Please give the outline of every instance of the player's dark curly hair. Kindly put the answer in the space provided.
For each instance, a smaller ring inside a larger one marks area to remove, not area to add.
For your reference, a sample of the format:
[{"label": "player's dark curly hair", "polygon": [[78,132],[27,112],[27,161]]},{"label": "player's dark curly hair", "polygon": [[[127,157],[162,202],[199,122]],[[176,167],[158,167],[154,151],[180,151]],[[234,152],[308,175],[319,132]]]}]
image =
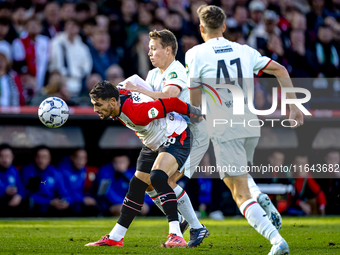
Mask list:
[{"label": "player's dark curly hair", "polygon": [[119,97],[120,94],[118,89],[111,83],[108,81],[101,81],[97,83],[90,92],[89,94],[91,98],[96,99],[101,99],[105,100],[109,99],[114,98],[118,101]]}]

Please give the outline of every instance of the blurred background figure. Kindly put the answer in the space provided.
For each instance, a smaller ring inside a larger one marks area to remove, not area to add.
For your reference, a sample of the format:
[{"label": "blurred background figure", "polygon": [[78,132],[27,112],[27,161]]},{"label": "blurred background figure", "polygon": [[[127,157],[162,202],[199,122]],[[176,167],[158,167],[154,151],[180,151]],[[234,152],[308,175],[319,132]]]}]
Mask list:
[{"label": "blurred background figure", "polygon": [[326,210],[326,204],[327,204],[325,195],[320,186],[312,176],[310,172],[305,170],[305,167],[309,167],[308,162],[308,156],[296,156],[292,165],[296,167],[295,180],[295,187],[296,191],[295,198],[295,208],[299,209],[297,211],[292,208],[289,211],[290,214],[305,215],[315,215],[319,214],[321,215],[325,215]]},{"label": "blurred background figure", "polygon": [[1,217],[7,216],[11,217],[16,216],[27,216],[23,214],[23,208],[22,201],[24,197],[24,188],[21,182],[18,170],[12,165],[14,157],[12,150],[10,146],[6,144],[2,144],[0,147],[0,209],[1,207],[0,214]]},{"label": "blurred background figure", "polygon": [[45,146],[39,146],[34,149],[34,163],[28,165],[23,167],[20,172],[21,178],[26,191],[26,195],[29,200],[29,205],[32,215],[45,216],[67,216],[67,209],[69,208],[71,199],[69,191],[67,190],[62,176],[56,168],[50,165],[51,159],[51,154],[49,149]]},{"label": "blurred background figure", "polygon": [[45,7],[44,11],[44,15],[42,35],[49,36],[47,37],[52,38],[56,36],[58,32],[62,31],[61,14],[60,6],[58,2],[49,2]]},{"label": "blurred background figure", "polygon": [[[133,176],[136,170],[135,168],[130,168],[130,161],[128,155],[120,155],[113,158],[112,162],[108,164],[101,167],[98,172],[93,189],[102,212],[105,215],[119,216],[121,212],[122,203],[128,190],[130,180]],[[149,196],[145,196],[145,202],[142,209],[141,214],[146,215],[149,211],[149,205],[153,204]]]},{"label": "blurred background figure", "polygon": [[22,87],[20,78],[15,71],[14,71],[10,68],[10,64],[5,54],[1,52],[0,53],[0,82],[1,86],[0,91],[0,106],[16,106],[23,105],[25,104],[25,100]]},{"label": "blurred background figure", "polygon": [[111,65],[106,71],[105,75],[107,80],[109,81],[116,86],[125,79],[124,72],[122,68],[119,65],[115,64],[113,65]]},{"label": "blurred background figure", "polygon": [[98,211],[96,205],[96,201],[89,193],[85,193],[85,183],[87,172],[86,166],[87,162],[87,154],[86,150],[82,149],[76,149],[71,156],[63,159],[58,166],[58,170],[59,169],[64,179],[65,185],[70,195],[69,196],[71,200],[70,212],[72,216],[98,216]]},{"label": "blurred background figure", "polygon": [[6,39],[6,37],[9,31],[10,25],[10,20],[6,18],[0,17],[0,52],[4,54],[9,62],[12,62],[12,52],[11,45]]},{"label": "blurred background figure", "polygon": [[70,19],[65,22],[65,32],[58,34],[51,42],[51,52],[50,71],[59,71],[65,78],[67,89],[71,96],[77,96],[81,90],[83,82],[85,77],[91,73],[93,64],[92,63],[92,58],[88,46],[82,42],[80,35],[79,37],[80,27],[78,21],[74,19]]},{"label": "blurred background figure", "polygon": [[318,181],[322,189],[325,193],[327,201],[326,210],[326,214],[336,214],[340,212],[340,195],[339,197],[340,189],[340,152],[334,149],[330,149],[326,151],[324,160],[327,165],[328,172],[324,174],[323,178]]},{"label": "blurred background figure", "polygon": [[72,105],[72,103],[70,100],[69,94],[67,89],[66,84],[62,76],[59,71],[50,72],[48,84],[34,96],[30,104],[33,105],[40,105],[41,102],[45,99],[49,97],[58,97],[62,99],[68,104]]},{"label": "blurred background figure", "polygon": [[30,76],[36,80],[35,84],[34,93],[39,90],[44,86],[45,82],[45,77],[49,60],[49,44],[50,42],[48,37],[40,34],[42,30],[41,20],[36,16],[34,16],[25,22],[25,27],[27,31],[27,35],[22,38],[18,38],[13,41],[13,51],[14,69],[18,72]]},{"label": "blurred background figure", "polygon": [[89,93],[95,85],[99,82],[103,80],[101,76],[99,74],[95,73],[92,73],[94,74],[89,75],[86,80],[86,86],[78,97],[74,97],[72,98],[72,102],[74,105],[81,106],[93,106],[90,98]]},{"label": "blurred background figure", "polygon": [[99,31],[94,32],[92,48],[90,46],[90,50],[93,61],[93,67],[92,71],[93,73],[97,73],[103,77],[103,79],[107,79],[106,75],[105,74],[106,70],[113,64],[119,64],[120,60],[111,47],[111,42],[109,34],[105,32]]}]

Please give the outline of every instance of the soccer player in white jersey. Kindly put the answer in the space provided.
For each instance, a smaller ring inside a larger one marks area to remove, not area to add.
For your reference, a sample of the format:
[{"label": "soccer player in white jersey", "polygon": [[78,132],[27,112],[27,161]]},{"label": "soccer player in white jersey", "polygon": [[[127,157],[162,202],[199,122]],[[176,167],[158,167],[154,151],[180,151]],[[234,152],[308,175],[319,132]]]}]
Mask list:
[{"label": "soccer player in white jersey", "polygon": [[[170,54],[170,52],[177,52],[177,45],[175,36],[169,30],[163,30],[158,32],[154,31],[150,33],[150,41],[149,45],[150,49],[149,55],[152,62],[156,68],[150,71],[147,77],[146,82],[136,75],[130,77],[122,83],[126,89],[141,93],[149,96],[155,99],[160,98],[166,98],[170,96],[176,96],[185,102],[189,102],[189,95],[186,83],[187,76],[186,71],[182,64],[175,60],[175,54]],[[187,245],[190,247],[196,246],[203,241],[202,233],[206,233],[203,237],[206,237],[208,233],[205,227],[202,228],[193,209],[189,198],[183,189],[175,183],[183,176],[183,168],[185,171],[185,175],[189,178],[191,178],[197,165],[198,165],[209,147],[209,137],[206,131],[205,121],[193,124],[189,124],[190,129],[193,134],[193,149],[184,167],[178,172],[169,178],[169,184],[174,190],[178,198],[179,210],[184,217],[189,222],[190,228],[190,240]],[[252,187],[251,191],[252,197],[262,197],[261,205],[266,211],[272,223],[277,229],[281,229],[281,218],[279,213],[273,205],[267,195],[261,193],[251,176],[248,179],[248,185]],[[147,192],[158,207],[162,210],[159,199],[157,197],[155,191],[151,185]],[[181,223],[181,229],[185,229],[185,221]]]},{"label": "soccer player in white jersey", "polygon": [[[225,88],[216,88],[215,83],[234,85],[240,87],[246,91],[254,87],[252,78],[254,73],[259,75],[263,72],[276,76],[282,87],[293,87],[287,71],[284,67],[268,58],[260,56],[259,52],[247,46],[228,41],[222,35],[226,27],[225,25],[226,17],[222,9],[216,6],[209,6],[203,5],[197,11],[200,21],[200,30],[204,43],[194,47],[186,53],[186,62],[189,74],[189,93],[191,103],[195,106],[200,106],[202,102],[202,89],[206,89],[213,85],[216,89],[215,92],[220,96],[221,104],[216,104],[207,96],[207,122],[211,121],[209,117],[217,116],[240,123],[257,117],[251,113],[245,104],[245,115],[233,115],[233,102],[232,93]],[[217,128],[212,128],[211,137],[214,147],[217,164],[221,166],[236,166],[236,171],[221,172],[220,177],[231,190],[233,197],[241,212],[252,226],[273,245],[269,254],[289,254],[289,248],[287,243],[270,222],[261,206],[252,197],[248,187],[246,171],[242,171],[242,166],[247,167],[247,161],[252,162],[253,155],[260,133],[260,128],[249,128],[238,125],[232,127],[224,125]],[[297,126],[303,125],[303,116],[300,110],[294,105],[290,105],[290,119],[295,120]],[[290,93],[286,96],[291,99],[296,98],[295,93]],[[248,80],[238,78],[250,78]],[[208,79],[212,79],[210,85]]]},{"label": "soccer player in white jersey", "polygon": [[[176,38],[172,32],[168,30],[155,31],[149,33],[150,38],[149,47],[149,56],[152,63],[156,68],[149,72],[145,83],[142,79],[135,75],[127,79],[123,84],[125,89],[144,94],[154,99],[173,97],[177,97],[185,102],[189,102],[189,95],[186,83],[187,79],[186,71],[183,65],[175,59],[178,47]],[[208,236],[209,232],[198,220],[189,198],[185,191],[175,182],[183,176],[180,172],[176,172],[171,178],[169,184],[176,194],[178,203],[178,209],[190,226],[190,240],[187,246],[194,247],[202,243],[203,239]],[[151,185],[147,190],[148,195],[152,198],[156,205],[163,211],[160,201],[154,188]],[[202,145],[204,152],[208,149],[209,141]],[[181,225],[182,231],[185,231],[185,220]],[[202,120],[197,126],[204,125]],[[190,123],[190,131],[193,125]]]}]

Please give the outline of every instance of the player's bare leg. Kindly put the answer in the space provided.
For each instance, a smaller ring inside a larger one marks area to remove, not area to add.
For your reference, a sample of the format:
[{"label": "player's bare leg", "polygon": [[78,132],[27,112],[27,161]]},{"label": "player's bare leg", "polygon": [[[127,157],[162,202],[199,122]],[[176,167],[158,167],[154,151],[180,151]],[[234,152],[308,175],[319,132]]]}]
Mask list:
[{"label": "player's bare leg", "polygon": [[228,187],[232,193],[233,198],[242,213],[248,221],[250,225],[254,227],[260,234],[270,241],[273,246],[269,254],[276,254],[275,251],[279,249],[280,251],[285,251],[288,253],[281,253],[283,254],[289,254],[289,250],[288,246],[286,242],[278,232],[276,228],[274,227],[266,216],[267,216],[265,212],[257,202],[251,197],[250,192],[248,186],[247,174],[242,174],[242,175],[230,177],[225,177],[223,180]]}]

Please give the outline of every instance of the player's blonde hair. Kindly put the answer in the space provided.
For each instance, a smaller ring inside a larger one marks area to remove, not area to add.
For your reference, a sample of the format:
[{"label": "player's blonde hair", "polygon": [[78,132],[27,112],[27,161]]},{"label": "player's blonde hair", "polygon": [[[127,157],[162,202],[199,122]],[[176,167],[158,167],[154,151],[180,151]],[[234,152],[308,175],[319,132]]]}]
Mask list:
[{"label": "player's blonde hair", "polygon": [[163,48],[170,46],[172,50],[172,55],[175,56],[176,56],[178,47],[177,41],[175,35],[170,31],[166,29],[165,29],[158,31],[156,30],[149,32],[149,38],[154,40],[158,40],[159,38],[161,44]]},{"label": "player's blonde hair", "polygon": [[197,13],[201,23],[203,26],[211,30],[221,29],[226,19],[226,16],[224,12],[220,7],[212,5],[202,5],[197,9]]}]

